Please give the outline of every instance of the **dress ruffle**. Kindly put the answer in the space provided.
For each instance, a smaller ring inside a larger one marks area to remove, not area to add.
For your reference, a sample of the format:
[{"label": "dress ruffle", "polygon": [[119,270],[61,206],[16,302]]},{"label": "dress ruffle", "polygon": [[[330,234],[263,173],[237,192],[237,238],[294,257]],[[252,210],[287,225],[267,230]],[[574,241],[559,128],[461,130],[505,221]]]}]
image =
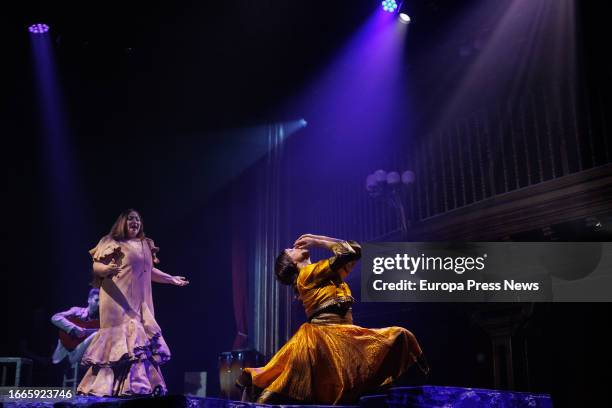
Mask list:
[{"label": "dress ruffle", "polygon": [[150,238],[144,238],[147,243],[150,249],[154,265],[155,264],[159,264],[160,260],[158,259],[157,254],[159,252],[160,248],[156,246],[155,245],[154,241]]},{"label": "dress ruffle", "polygon": [[95,247],[88,251],[92,257],[94,261],[106,263],[121,254],[121,248],[119,244],[109,236],[104,236]]},{"label": "dress ruffle", "polygon": [[125,323],[117,326],[106,328],[102,328],[98,331],[84,355],[82,361],[82,365],[93,365],[103,367],[111,367],[126,361],[151,360],[158,364],[162,364],[169,360],[171,355],[168,347],[160,332],[157,332],[151,335],[147,334],[143,325],[138,320],[130,319]]},{"label": "dress ruffle", "polygon": [[77,393],[86,395],[103,396],[122,396],[145,395],[152,394],[157,391],[162,394],[167,393],[167,388],[165,382],[158,365],[149,360],[145,360],[132,363],[126,362],[114,367],[101,367],[91,366],[87,371],[77,389]]}]

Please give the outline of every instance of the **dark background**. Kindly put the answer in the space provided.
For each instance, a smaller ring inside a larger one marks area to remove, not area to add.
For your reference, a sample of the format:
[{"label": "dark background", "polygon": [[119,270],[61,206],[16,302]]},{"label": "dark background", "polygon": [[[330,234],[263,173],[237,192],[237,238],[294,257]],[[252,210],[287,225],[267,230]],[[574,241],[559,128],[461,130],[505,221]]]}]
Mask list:
[{"label": "dark background", "polygon": [[[217,354],[230,349],[235,335],[231,286],[231,183],[220,184],[216,152],[222,151],[231,162],[233,145],[229,145],[226,131],[301,117],[288,103],[305,89],[378,5],[372,1],[266,1],[152,3],[148,2],[22,2],[7,25],[4,84],[3,158],[4,250],[1,280],[4,323],[0,354],[29,356],[35,360],[34,382],[38,385],[56,384],[61,377],[48,361],[57,335],[49,320],[51,314],[74,305],[85,305],[90,263],[87,252],[107,232],[120,211],[130,206],[142,211],[146,233],[160,246],[161,270],[189,277],[192,285],[182,288],[154,285],[156,316],[174,357],[163,369],[171,392],[182,392],[182,372],[208,370],[210,396],[218,392]],[[532,391],[552,392],[556,403],[579,400],[580,394],[595,393],[605,378],[594,373],[609,366],[611,356],[601,331],[609,324],[609,304],[541,304],[530,328],[541,356],[533,361]],[[58,79],[80,198],[67,211],[75,216],[58,225],[48,205],[48,194],[55,187],[47,184],[38,93],[35,85],[28,24],[39,20],[50,24]],[[471,324],[464,309],[442,304],[415,307],[421,317],[411,327],[429,350],[446,350],[431,353],[439,384],[491,387],[489,366],[474,360],[488,340],[476,330],[466,330]],[[603,6],[591,2],[580,2],[577,15],[581,83],[588,89],[610,89],[611,73],[605,40],[610,36]],[[416,19],[410,29],[410,58],[427,57],[431,47],[439,42],[472,2],[416,0],[409,6]],[[385,305],[368,305],[372,310],[361,323],[368,327],[395,323],[385,316]],[[421,83],[412,99],[429,94],[427,70],[406,63]],[[419,112],[424,121],[436,114],[430,99]],[[462,70],[455,54],[441,55],[441,62]],[[54,249],[63,241],[74,242],[71,256]],[[448,342],[448,333],[467,333]],[[307,177],[295,181],[310,187]],[[241,198],[249,203],[248,190]]]}]

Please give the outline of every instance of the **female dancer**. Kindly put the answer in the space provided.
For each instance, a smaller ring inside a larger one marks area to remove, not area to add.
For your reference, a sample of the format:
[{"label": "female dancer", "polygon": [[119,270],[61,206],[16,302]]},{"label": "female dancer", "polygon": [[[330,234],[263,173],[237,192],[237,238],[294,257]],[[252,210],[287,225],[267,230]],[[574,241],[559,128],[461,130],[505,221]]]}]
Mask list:
[{"label": "female dancer", "polygon": [[[429,368],[415,336],[406,329],[399,327],[368,329],[353,325],[351,307],[353,300],[350,289],[344,280],[361,254],[361,247],[354,241],[345,241],[317,235],[307,234],[297,238],[293,248],[284,249],[276,259],[275,272],[277,279],[282,283],[293,286],[304,306],[309,322],[303,324],[292,338],[277,352],[266,366],[259,368],[245,368],[236,385],[244,388],[243,399],[267,404],[284,403],[353,404],[365,393],[390,384],[416,362],[424,373],[428,374]],[[308,249],[315,246],[326,248],[334,252],[331,258],[312,263]]]},{"label": "female dancer", "polygon": [[155,321],[151,287],[151,281],[182,286],[189,284],[185,277],[169,275],[152,266],[160,262],[155,255],[159,250],[151,239],[145,236],[142,219],[137,211],[130,209],[120,214],[108,235],[104,236],[90,252],[93,259],[94,286],[100,287],[100,302],[99,306],[100,328],[82,357],[82,364],[90,366],[78,388],[77,393],[98,396],[124,396],[150,394],[164,394],[168,391],[158,366],[170,359],[170,352],[161,334],[161,329]]}]

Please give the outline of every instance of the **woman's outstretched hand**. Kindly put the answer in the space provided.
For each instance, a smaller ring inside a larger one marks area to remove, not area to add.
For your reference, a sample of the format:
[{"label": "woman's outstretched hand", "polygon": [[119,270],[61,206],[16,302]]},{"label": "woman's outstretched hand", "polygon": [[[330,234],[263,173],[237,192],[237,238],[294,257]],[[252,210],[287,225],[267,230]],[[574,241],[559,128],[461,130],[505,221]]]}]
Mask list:
[{"label": "woman's outstretched hand", "polygon": [[181,286],[185,286],[190,283],[189,282],[185,277],[181,276],[172,276],[170,282],[172,285]]}]

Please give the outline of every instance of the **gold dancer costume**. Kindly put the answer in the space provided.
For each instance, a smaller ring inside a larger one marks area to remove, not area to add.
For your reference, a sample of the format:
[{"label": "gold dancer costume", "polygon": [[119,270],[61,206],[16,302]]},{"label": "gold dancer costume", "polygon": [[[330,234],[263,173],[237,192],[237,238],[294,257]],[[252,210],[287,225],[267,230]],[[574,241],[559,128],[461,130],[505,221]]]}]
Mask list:
[{"label": "gold dancer costume", "polygon": [[414,335],[403,327],[393,327],[370,329],[354,325],[351,312],[352,299],[350,289],[344,279],[361,255],[361,247],[356,241],[337,241],[327,248],[335,253],[331,258],[308,264],[300,268],[294,284],[309,321],[303,324],[295,334],[273,357],[268,364],[260,368],[245,368],[237,385],[246,387],[247,398],[262,403],[287,403],[349,404],[357,402],[360,396],[379,387],[388,385],[416,361],[425,373],[428,369],[422,351]]}]

